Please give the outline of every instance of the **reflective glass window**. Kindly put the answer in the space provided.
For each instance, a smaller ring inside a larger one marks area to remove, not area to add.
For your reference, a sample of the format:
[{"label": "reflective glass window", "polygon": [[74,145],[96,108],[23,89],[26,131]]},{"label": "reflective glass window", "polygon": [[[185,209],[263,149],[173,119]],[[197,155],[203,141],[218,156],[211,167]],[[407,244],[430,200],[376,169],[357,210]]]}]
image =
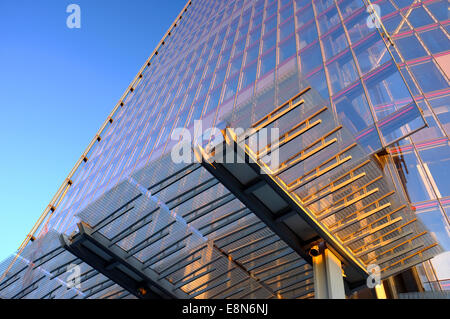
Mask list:
[{"label": "reflective glass window", "polygon": [[419,35],[422,40],[430,51],[430,52],[434,54],[450,50],[450,42],[446,34],[439,28],[434,28],[436,29],[429,30],[419,33]]},{"label": "reflective glass window", "polygon": [[277,26],[277,17],[275,16],[264,22],[264,35],[268,34],[270,32],[276,28]]},{"label": "reflective glass window", "polygon": [[433,19],[428,14],[423,7],[419,6],[421,7],[414,8],[410,14],[409,13],[408,19],[411,24],[414,28],[422,27],[422,26],[434,23]]},{"label": "reflective glass window", "polygon": [[263,38],[263,54],[274,47],[276,45],[277,39],[277,33],[274,31],[272,32]]},{"label": "reflective glass window", "polygon": [[256,28],[250,32],[249,37],[249,44],[251,45],[260,40],[261,36],[261,29],[262,28],[258,27]]},{"label": "reflective glass window", "polygon": [[345,22],[351,42],[355,43],[370,33],[376,31],[372,28],[369,28],[367,24],[367,13],[364,11],[361,12],[354,17],[349,20],[350,21]]},{"label": "reflective glass window", "polygon": [[428,99],[429,102],[431,106],[439,121],[448,135],[450,135],[450,95],[443,95],[445,96],[440,96]]},{"label": "reflective glass window", "polygon": [[362,0],[344,0],[337,3],[344,18],[345,19],[357,10],[365,6]]},{"label": "reflective glass window", "polygon": [[281,41],[289,36],[294,33],[295,29],[295,26],[294,19],[292,18],[288,20],[279,27],[280,41]]},{"label": "reflective glass window", "polygon": [[247,49],[246,56],[246,65],[250,64],[251,63],[257,59],[259,55],[259,44],[257,44]]},{"label": "reflective glass window", "polygon": [[355,47],[354,50],[361,72],[364,74],[385,63],[391,59],[391,58],[385,44],[381,38],[378,33],[373,33],[366,39]]},{"label": "reflective glass window", "polygon": [[394,63],[390,62],[372,72],[365,78],[366,85],[369,95],[369,97],[375,109],[376,116],[381,119],[404,106],[411,101],[411,97]]},{"label": "reflective glass window", "polygon": [[411,33],[410,35],[404,36],[400,38],[396,38],[395,41],[397,47],[404,59],[407,60],[415,59],[421,57],[426,56],[427,54],[425,50],[420,43],[414,33]]},{"label": "reflective glass window", "polygon": [[399,30],[405,31],[410,30],[409,25],[403,22],[405,21],[403,18],[400,14],[401,13],[397,13],[392,16],[383,20],[383,24],[388,32],[392,34],[398,34]]},{"label": "reflective glass window", "polygon": [[391,114],[380,120],[377,124],[386,144],[390,144],[403,138],[411,133],[424,127],[425,123],[421,114],[416,104],[412,102]]},{"label": "reflective glass window", "polygon": [[393,0],[394,3],[401,9],[411,5],[412,4],[414,0]]},{"label": "reflective glass window", "polygon": [[229,74],[230,77],[234,75],[239,72],[242,64],[243,55],[241,53],[241,55],[233,59],[230,64],[230,70]]},{"label": "reflective glass window", "polygon": [[444,135],[430,111],[428,107],[422,98],[421,100],[417,102],[418,106],[422,109],[426,122],[428,125],[427,127],[420,130],[411,136],[414,143],[418,143],[430,140],[444,137]]},{"label": "reflective glass window", "polygon": [[325,34],[327,32],[335,25],[340,21],[338,13],[336,8],[334,4],[333,5],[333,6],[317,18],[319,25],[321,35]]},{"label": "reflective glass window", "polygon": [[318,38],[318,35],[315,23],[313,22],[312,22],[307,25],[306,25],[297,32],[299,40],[300,45],[300,49],[301,49],[309,45],[313,42]]},{"label": "reflective glass window", "polygon": [[428,60],[428,61],[410,66],[410,69],[413,74],[419,85],[425,93],[442,89],[448,88],[448,84],[447,81],[432,60]]},{"label": "reflective glass window", "polygon": [[256,78],[257,67],[257,63],[255,62],[252,63],[252,64],[248,66],[244,69],[243,68],[242,81],[241,87],[243,88],[247,88],[249,85],[253,84]]},{"label": "reflective glass window", "polygon": [[322,12],[326,9],[331,5],[333,4],[333,0],[317,0],[315,1],[314,1],[317,11],[318,12]]},{"label": "reflective glass window", "polygon": [[283,7],[280,11],[280,23],[284,22],[287,19],[293,15],[294,11],[293,7],[293,3],[292,2],[287,5],[288,6]]},{"label": "reflective glass window", "polygon": [[372,125],[373,124],[373,120],[367,100],[361,83],[357,83],[344,92],[333,98],[334,103],[341,123],[353,133],[359,132]]},{"label": "reflective glass window", "polygon": [[310,86],[316,89],[323,98],[328,99],[329,97],[328,91],[328,87],[325,74],[323,67],[318,70],[311,74],[310,74],[306,77],[306,81],[310,84]]},{"label": "reflective glass window", "polygon": [[314,13],[312,5],[308,5],[297,12],[296,16],[297,18],[297,23],[298,27],[301,27],[302,26],[313,19],[314,17]]},{"label": "reflective glass window", "polygon": [[315,44],[308,48],[300,52],[301,70],[302,74],[306,74],[310,72],[319,66],[322,65],[323,62],[319,44],[315,42]]},{"label": "reflective glass window", "polygon": [[296,37],[292,36],[281,43],[280,42],[279,49],[279,63],[281,63],[287,59],[295,55],[297,51],[296,48],[295,38]]},{"label": "reflective glass window", "polygon": [[260,76],[262,76],[271,71],[275,68],[276,62],[276,50],[271,50],[273,51],[270,51],[261,57],[260,64]]},{"label": "reflective glass window", "polygon": [[311,4],[311,0],[294,0],[295,4],[296,2],[296,7],[298,8],[302,8],[310,4]]},{"label": "reflective glass window", "polygon": [[225,86],[224,94],[223,99],[224,102],[234,97],[235,94],[237,89],[239,77],[237,76],[234,77],[228,80]]},{"label": "reflective glass window", "polygon": [[268,3],[268,6],[266,8],[266,17],[270,17],[276,13],[277,11],[277,2],[275,1],[276,2],[270,5]]},{"label": "reflective glass window", "polygon": [[354,62],[351,54],[349,50],[347,50],[329,62],[327,63],[327,67],[331,84],[332,93],[334,94],[338,92],[356,80],[358,76]]},{"label": "reflective glass window", "polygon": [[436,19],[440,21],[444,21],[449,19],[448,6],[448,1],[444,0],[439,0],[439,1],[428,3],[425,6],[429,9]]},{"label": "reflective glass window", "polygon": [[394,162],[397,168],[398,173],[405,186],[405,190],[409,198],[412,203],[435,199],[433,191],[426,177],[426,173],[419,161],[411,146],[406,146],[395,150],[395,153],[392,154]]},{"label": "reflective glass window", "polygon": [[397,10],[389,0],[383,0],[375,3],[380,7],[380,13],[381,17],[388,15],[393,12]]},{"label": "reflective glass window", "polygon": [[245,48],[246,43],[246,39],[245,38],[236,43],[236,44],[234,48],[233,57],[234,57],[242,53]]},{"label": "reflective glass window", "polygon": [[438,197],[443,197],[450,196],[450,171],[448,168],[450,164],[450,148],[449,143],[446,138],[444,142],[436,143],[430,143],[419,145],[419,153],[424,163],[424,167],[427,172],[430,176],[431,183],[435,186]]},{"label": "reflective glass window", "polygon": [[[416,205],[418,206],[415,213],[427,229],[431,234],[437,241],[445,251],[450,251],[450,226],[448,221],[439,206],[436,202],[432,202],[432,204],[424,205]],[[440,278],[443,279],[450,279],[448,278]]]},{"label": "reflective glass window", "polygon": [[327,60],[334,56],[343,50],[348,46],[347,40],[345,36],[344,30],[342,26],[339,26],[338,28],[327,35],[322,39],[325,57]]}]

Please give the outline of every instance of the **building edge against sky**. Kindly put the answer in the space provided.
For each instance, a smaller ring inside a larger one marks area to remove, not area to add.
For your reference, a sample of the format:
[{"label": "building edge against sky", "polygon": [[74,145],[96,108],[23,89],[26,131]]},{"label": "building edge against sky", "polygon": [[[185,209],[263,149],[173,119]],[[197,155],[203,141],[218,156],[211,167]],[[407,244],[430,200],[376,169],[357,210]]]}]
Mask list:
[{"label": "building edge against sky", "polygon": [[[80,168],[69,179],[61,194],[65,196],[48,207],[49,217],[39,227],[35,237],[53,230],[70,235],[76,228],[76,215],[133,174],[168,151],[171,132],[175,127],[191,127],[195,119],[202,119],[211,125],[224,116],[226,111],[252,104],[252,121],[264,115],[264,106],[270,110],[283,103],[297,93],[290,88],[300,86],[285,80],[293,69],[299,82],[305,81],[329,103],[336,119],[369,150],[385,149],[417,217],[445,251],[430,260],[418,264],[417,270],[425,290],[446,291],[450,284],[450,231],[448,215],[450,206],[449,163],[450,154],[449,137],[450,128],[449,99],[450,50],[448,4],[444,1],[381,0],[372,2],[379,10],[381,25],[376,27],[365,7],[372,3],[359,0],[327,1],[277,0],[239,1],[191,1],[153,56],[148,61],[106,122],[109,128],[93,139],[94,147],[80,159]],[[402,120],[413,100],[422,111],[428,127],[422,128],[419,117],[409,118],[392,129],[391,121]],[[360,136],[373,136],[365,140]]]}]

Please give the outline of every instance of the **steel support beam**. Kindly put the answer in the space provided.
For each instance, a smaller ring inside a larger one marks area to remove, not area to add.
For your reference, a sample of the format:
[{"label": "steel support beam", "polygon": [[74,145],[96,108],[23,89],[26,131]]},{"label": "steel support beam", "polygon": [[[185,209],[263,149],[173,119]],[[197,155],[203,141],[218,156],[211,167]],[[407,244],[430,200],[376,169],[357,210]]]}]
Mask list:
[{"label": "steel support beam", "polygon": [[79,232],[71,237],[61,234],[60,240],[63,247],[77,257],[135,296],[142,299],[187,299],[188,295],[183,292],[164,279],[160,279],[157,273],[153,270],[147,267],[140,261],[109,240],[104,236],[98,232],[94,232],[92,228],[84,223],[78,223]]}]

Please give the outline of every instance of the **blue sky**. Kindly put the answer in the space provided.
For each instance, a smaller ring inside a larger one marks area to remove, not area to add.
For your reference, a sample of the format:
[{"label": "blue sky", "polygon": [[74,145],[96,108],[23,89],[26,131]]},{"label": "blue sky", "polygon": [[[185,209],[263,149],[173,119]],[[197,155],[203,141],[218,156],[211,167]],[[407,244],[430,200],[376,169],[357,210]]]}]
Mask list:
[{"label": "blue sky", "polygon": [[[0,186],[0,261],[14,252],[23,240],[104,120],[185,4],[185,0],[158,1],[151,0],[0,0],[0,10],[2,17],[0,21]],[[81,29],[69,29],[66,25],[68,4],[78,4],[81,9]]]}]

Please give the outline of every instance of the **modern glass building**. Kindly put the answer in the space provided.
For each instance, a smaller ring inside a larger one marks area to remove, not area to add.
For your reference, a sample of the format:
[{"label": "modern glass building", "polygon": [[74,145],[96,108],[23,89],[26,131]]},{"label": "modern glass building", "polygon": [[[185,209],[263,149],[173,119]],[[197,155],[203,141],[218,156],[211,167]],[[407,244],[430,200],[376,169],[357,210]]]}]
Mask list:
[{"label": "modern glass building", "polygon": [[[344,297],[340,291],[323,295],[323,288],[339,276],[320,275],[322,267],[345,273],[338,281],[348,297],[356,298],[364,293],[375,295],[367,279],[375,265],[388,297],[399,298],[410,292],[443,292],[450,288],[450,144],[450,87],[450,20],[447,1],[381,0],[190,0],[95,136],[19,250],[1,264],[0,298],[321,298]],[[190,162],[174,161],[173,151],[179,144],[182,127],[192,137]],[[269,142],[260,143],[261,134],[267,128],[276,129]],[[223,160],[221,151],[229,146],[233,161]],[[207,130],[216,127],[221,133]]]}]

